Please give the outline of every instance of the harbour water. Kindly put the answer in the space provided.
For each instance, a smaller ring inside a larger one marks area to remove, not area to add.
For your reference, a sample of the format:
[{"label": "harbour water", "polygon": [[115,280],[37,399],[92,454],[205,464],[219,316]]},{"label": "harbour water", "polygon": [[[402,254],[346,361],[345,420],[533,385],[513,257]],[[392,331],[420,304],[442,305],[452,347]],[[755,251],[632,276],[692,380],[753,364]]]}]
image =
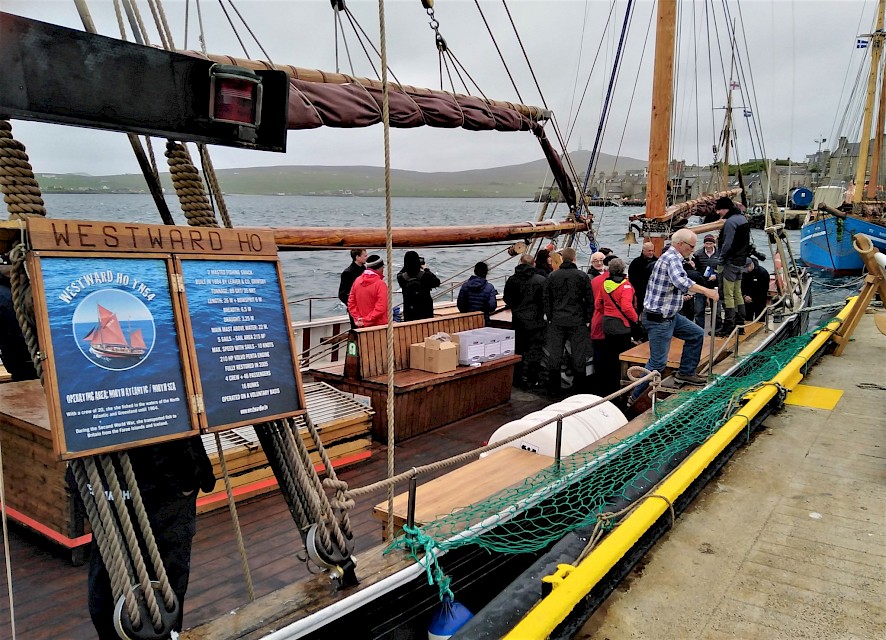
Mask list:
[{"label": "harbour water", "polygon": [[[384,198],[227,195],[225,199],[234,226],[291,227],[301,226],[360,227],[383,227],[385,222],[385,203]],[[351,260],[346,250],[281,252],[281,260],[292,317],[296,320],[343,314],[346,308],[336,298],[340,273]],[[393,226],[436,226],[516,223],[536,219],[539,204],[518,199],[460,198],[413,198],[395,198],[392,203]],[[441,300],[456,296],[459,284],[471,274],[475,262],[485,261],[491,266],[489,278],[500,292],[517,262],[506,253],[509,242],[495,245],[424,249],[420,251],[430,268],[444,282],[437,294]],[[44,197],[49,217],[95,220],[116,220],[160,224],[160,220],[150,196],[137,194],[48,194]],[[639,246],[624,244],[624,236],[628,228],[628,217],[643,210],[635,207],[594,208],[597,245],[609,247],[628,262],[639,254]],[[847,282],[816,274],[816,286],[828,301],[842,296]],[[589,264],[590,251],[588,238],[582,239],[577,246],[579,265]],[[177,223],[186,224],[176,196],[166,196]],[[754,229],[752,238],[762,253],[768,254],[765,233]],[[799,231],[787,231],[794,256],[799,256]],[[404,250],[394,250],[394,273],[401,269]],[[565,217],[566,209],[561,205],[554,217]],[[762,265],[772,271],[771,258]],[[814,305],[823,300],[814,293]]]}]

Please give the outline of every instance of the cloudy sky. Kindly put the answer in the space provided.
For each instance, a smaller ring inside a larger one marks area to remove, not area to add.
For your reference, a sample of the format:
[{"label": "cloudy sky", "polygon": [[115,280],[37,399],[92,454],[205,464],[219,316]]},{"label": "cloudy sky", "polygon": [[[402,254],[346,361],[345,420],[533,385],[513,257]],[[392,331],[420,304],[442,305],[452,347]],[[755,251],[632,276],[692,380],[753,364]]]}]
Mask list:
[{"label": "cloudy sky", "polygon": [[[734,19],[743,57],[735,103],[746,106],[753,116],[747,121],[738,109],[738,155],[743,161],[759,154],[747,125],[752,122],[761,130],[767,156],[800,159],[817,150],[820,138],[835,139],[841,113],[865,50],[855,48],[856,35],[870,31],[876,9],[875,0],[707,0],[680,2],[679,67],[672,157],[709,164],[712,146],[722,121],[730,64],[726,26]],[[507,4],[542,91],[537,91],[501,1],[479,1],[524,103],[551,107],[564,136],[575,122],[568,149],[591,148],[628,0],[510,0]],[[335,71],[336,62],[333,14],[328,0],[233,0],[271,59],[301,67]],[[421,171],[457,171],[528,162],[542,157],[531,133],[466,132],[425,128],[392,132],[392,166]],[[644,159],[648,154],[655,2],[636,0],[602,152]],[[26,146],[36,172],[78,172],[104,175],[139,171],[124,135],[16,121],[13,132]],[[289,133],[286,155],[214,147],[212,153],[216,168],[274,165],[383,165],[381,125],[361,130],[322,129]],[[487,97],[520,102],[473,0],[437,0],[434,10],[448,46]],[[440,88],[435,38],[419,0],[385,1],[389,67],[406,84]],[[77,29],[83,28],[73,0],[0,0],[1,10]],[[201,0],[206,51],[245,56],[216,0]],[[378,4],[373,0],[349,0],[348,5],[361,27],[378,43]],[[92,15],[101,34],[119,36],[112,0],[88,0]],[[176,47],[185,47],[185,0],[165,0],[164,4]],[[353,71],[358,77],[375,75],[352,31],[346,26]],[[199,48],[195,0],[191,0],[187,48]],[[250,57],[264,57],[240,21],[236,22]],[[349,73],[350,66],[339,44],[340,68]],[[137,0],[147,23],[152,20],[145,0]],[[153,27],[151,42],[160,42]]]}]

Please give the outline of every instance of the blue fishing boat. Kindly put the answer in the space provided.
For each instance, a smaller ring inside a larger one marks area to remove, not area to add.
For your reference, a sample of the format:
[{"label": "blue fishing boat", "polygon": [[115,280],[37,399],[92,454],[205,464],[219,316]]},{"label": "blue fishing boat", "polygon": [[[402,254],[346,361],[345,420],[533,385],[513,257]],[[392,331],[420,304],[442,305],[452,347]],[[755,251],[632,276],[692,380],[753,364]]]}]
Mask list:
[{"label": "blue fishing boat", "polygon": [[862,233],[870,237],[875,247],[882,252],[886,252],[886,226],[873,220],[847,214],[843,217],[835,215],[822,215],[804,225],[801,230],[800,257],[807,266],[823,269],[832,272],[837,276],[859,274],[863,269],[863,262],[853,247],[852,241],[855,234]]}]

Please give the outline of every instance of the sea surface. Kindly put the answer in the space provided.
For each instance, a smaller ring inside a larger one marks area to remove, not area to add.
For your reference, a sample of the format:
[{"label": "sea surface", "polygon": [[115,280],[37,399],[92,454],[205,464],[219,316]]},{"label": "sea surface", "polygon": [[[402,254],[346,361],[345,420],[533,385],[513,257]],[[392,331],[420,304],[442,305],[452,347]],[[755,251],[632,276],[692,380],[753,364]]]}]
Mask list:
[{"label": "sea surface", "polygon": [[[339,197],[226,195],[225,200],[234,226],[294,227],[298,226],[363,227],[385,227],[385,198]],[[339,274],[351,261],[347,250],[281,252],[281,262],[292,319],[297,320],[345,314],[345,307],[337,299]],[[540,205],[518,199],[460,198],[414,198],[397,198],[392,201],[393,226],[436,226],[513,223],[534,220]],[[484,261],[490,265],[490,280],[501,293],[506,278],[513,273],[517,258],[509,258],[506,252],[509,242],[495,245],[427,249],[419,250],[429,267],[444,282],[436,292],[439,299],[452,299],[477,262]],[[150,196],[137,194],[46,194],[44,198],[49,217],[95,220],[110,220],[162,224]],[[643,211],[636,207],[594,208],[597,246],[607,246],[628,262],[639,254],[639,246],[624,243],[629,217]],[[815,274],[813,304],[837,301],[857,290],[860,285],[856,278],[835,280],[821,271]],[[591,250],[585,237],[577,246],[579,265],[588,265]],[[166,198],[177,223],[186,224],[176,196]],[[753,230],[753,239],[758,249],[768,256],[768,246],[763,231]],[[800,231],[787,231],[794,257],[799,258]],[[400,270],[405,250],[394,250],[394,274]],[[561,219],[567,211],[561,204],[555,217]],[[772,272],[772,260],[770,256],[762,265]],[[384,257],[384,249],[375,251]]]}]

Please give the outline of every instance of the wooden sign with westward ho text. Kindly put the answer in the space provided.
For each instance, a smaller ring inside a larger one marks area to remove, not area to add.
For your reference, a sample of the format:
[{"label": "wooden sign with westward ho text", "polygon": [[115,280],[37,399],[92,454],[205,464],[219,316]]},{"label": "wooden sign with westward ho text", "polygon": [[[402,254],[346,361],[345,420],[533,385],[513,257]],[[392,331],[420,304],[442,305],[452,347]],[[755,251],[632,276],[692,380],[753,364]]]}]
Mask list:
[{"label": "wooden sign with westward ho text", "polygon": [[273,231],[259,229],[227,229],[208,227],[189,227],[112,222],[81,221],[32,218],[28,222],[30,246],[36,250],[51,250],[72,251],[183,254],[230,256],[244,255],[276,257],[277,253]]},{"label": "wooden sign with westward ho text", "polygon": [[253,229],[238,230],[62,220],[28,219],[29,262],[41,348],[46,357],[44,371],[55,451],[63,459],[82,457],[249,424],[301,414],[305,403],[273,232]]}]

